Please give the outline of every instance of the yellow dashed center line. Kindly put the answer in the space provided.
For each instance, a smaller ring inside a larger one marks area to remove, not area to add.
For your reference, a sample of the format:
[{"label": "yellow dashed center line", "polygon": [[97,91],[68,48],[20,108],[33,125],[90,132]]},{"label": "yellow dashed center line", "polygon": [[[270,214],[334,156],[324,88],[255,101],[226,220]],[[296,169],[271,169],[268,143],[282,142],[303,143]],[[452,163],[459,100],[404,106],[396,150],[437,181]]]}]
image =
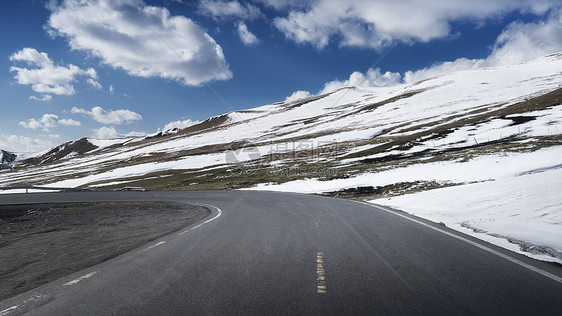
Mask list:
[{"label": "yellow dashed center line", "polygon": [[327,292],[326,280],[324,267],[323,264],[324,262],[323,257],[323,253],[321,252],[317,252],[317,256],[316,260],[317,264],[317,293],[322,294],[326,294]]}]

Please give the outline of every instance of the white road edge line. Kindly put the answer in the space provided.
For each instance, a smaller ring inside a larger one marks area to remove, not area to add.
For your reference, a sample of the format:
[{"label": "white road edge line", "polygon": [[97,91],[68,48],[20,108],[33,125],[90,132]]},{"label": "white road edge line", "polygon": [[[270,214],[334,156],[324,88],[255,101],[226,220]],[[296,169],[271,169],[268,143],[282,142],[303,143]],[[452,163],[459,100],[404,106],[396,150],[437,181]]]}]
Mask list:
[{"label": "white road edge line", "polygon": [[63,286],[68,286],[73,285],[81,281],[89,278],[93,276],[99,272],[100,271],[96,271],[87,274],[83,276],[68,282],[63,284]]},{"label": "white road edge line", "polygon": [[0,311],[0,316],[3,316],[8,314],[12,311],[18,308],[18,306],[16,305],[14,306],[12,306],[4,310]]},{"label": "white road edge line", "polygon": [[36,295],[27,299],[20,304],[22,305],[15,305],[1,311],[0,312],[0,316],[4,316],[9,314],[13,312],[21,306],[23,307],[24,306],[28,303],[32,301],[34,301],[43,297],[43,295],[39,294],[40,295]]},{"label": "white road edge line", "polygon": [[420,221],[398,213],[387,208],[383,206],[376,205],[366,202],[351,200],[351,201],[362,204],[367,205],[374,208],[379,209],[419,224],[436,231],[465,242],[490,253],[494,254],[507,260],[542,275],[559,283],[562,283],[562,277],[553,274],[509,256],[500,252],[487,247],[478,243],[457,235],[440,229]]},{"label": "white road edge line", "polygon": [[209,205],[204,205],[204,206],[216,209],[218,213],[214,217],[187,230],[179,233],[176,235],[180,236],[203,225],[215,220],[221,216],[222,214],[222,210],[219,208],[215,206]]},{"label": "white road edge line", "polygon": [[153,245],[148,247],[149,248],[144,249],[144,251],[146,251],[161,245],[166,243],[165,241],[161,241]]}]

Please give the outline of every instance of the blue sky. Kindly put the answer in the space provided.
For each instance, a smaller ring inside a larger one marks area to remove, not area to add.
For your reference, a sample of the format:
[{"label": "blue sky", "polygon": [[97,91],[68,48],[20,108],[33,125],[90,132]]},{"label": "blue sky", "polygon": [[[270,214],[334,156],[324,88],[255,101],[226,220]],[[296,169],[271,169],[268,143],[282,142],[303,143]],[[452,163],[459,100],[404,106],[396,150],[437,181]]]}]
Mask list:
[{"label": "blue sky", "polygon": [[3,2],[0,21],[0,92],[3,97],[0,119],[0,148],[17,152],[39,151],[82,136],[105,138],[152,133],[166,126],[182,126],[233,110],[243,109],[310,95],[348,85],[385,86],[412,82],[447,72],[463,69],[506,65],[525,61],[562,50],[562,19],[557,1],[542,0],[528,1],[398,1],[270,0],[248,1],[235,0],[165,1],[116,0],[82,1],[74,0],[54,1],[22,0]]}]

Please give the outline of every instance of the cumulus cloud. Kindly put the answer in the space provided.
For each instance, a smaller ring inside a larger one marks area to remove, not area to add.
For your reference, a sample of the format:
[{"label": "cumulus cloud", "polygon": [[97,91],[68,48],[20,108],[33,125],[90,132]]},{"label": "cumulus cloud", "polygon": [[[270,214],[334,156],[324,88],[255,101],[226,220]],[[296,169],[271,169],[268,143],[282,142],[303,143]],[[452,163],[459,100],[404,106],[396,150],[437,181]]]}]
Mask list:
[{"label": "cumulus cloud", "polygon": [[390,86],[395,85],[401,83],[401,74],[397,72],[390,72],[388,71],[383,74],[379,68],[373,69],[369,68],[366,74],[357,71],[352,73],[348,79],[343,81],[336,80],[326,83],[320,93],[324,93],[338,89],[344,87],[348,87],[352,86],[359,87],[375,87]]},{"label": "cumulus cloud", "polygon": [[112,139],[119,138],[120,136],[118,132],[116,131],[114,127],[110,127],[104,126],[98,129],[94,129],[93,132],[94,132],[93,137],[97,139]]},{"label": "cumulus cloud", "polygon": [[40,52],[33,48],[25,48],[12,54],[9,58],[12,62],[21,62],[26,63],[29,68],[13,66],[9,70],[16,73],[15,78],[18,84],[25,85],[30,85],[35,92],[44,94],[42,98],[34,97],[30,98],[35,100],[46,101],[52,99],[49,94],[64,95],[73,95],[75,91],[72,84],[78,77],[82,76],[89,77],[88,82],[92,81],[96,83],[97,73],[93,68],[83,69],[71,64],[67,66],[55,65],[45,52]]},{"label": "cumulus cloud", "polygon": [[[165,131],[170,130],[175,128],[180,129],[182,129],[198,123],[200,122],[198,121],[194,121],[190,119],[185,119],[187,120],[180,120],[171,122],[165,125],[163,129],[161,130]],[[161,131],[160,129],[157,131]]]},{"label": "cumulus cloud", "polygon": [[44,95],[40,97],[34,96],[30,96],[29,99],[39,101],[48,101],[52,99],[52,96],[50,95]]},{"label": "cumulus cloud", "polygon": [[131,131],[124,135],[126,137],[143,137],[147,135],[147,134],[143,132]]},{"label": "cumulus cloud", "polygon": [[455,60],[436,63],[428,67],[411,71],[406,71],[403,76],[399,73],[387,72],[382,75],[379,69],[369,69],[366,74],[355,72],[350,75],[349,79],[342,81],[337,80],[326,83],[320,93],[328,92],[345,86],[367,86],[371,87],[396,85],[402,83],[412,83],[429,78],[458,71],[515,64],[528,61],[553,53],[562,52],[562,15],[560,10],[555,10],[542,21],[528,23],[514,22],[507,26],[497,38],[489,55],[485,58],[477,59],[459,58]]},{"label": "cumulus cloud", "polygon": [[252,5],[247,3],[243,4],[236,0],[231,1],[219,0],[201,0],[198,5],[198,12],[203,15],[210,17],[216,20],[233,19],[252,20],[262,16],[263,14],[258,7]]},{"label": "cumulus cloud", "polygon": [[50,128],[55,127],[57,122],[58,116],[53,114],[45,114],[38,120],[33,118],[28,120],[27,122],[19,122],[18,124],[24,127],[25,128],[36,129],[41,128],[46,129]]},{"label": "cumulus cloud", "polygon": [[259,41],[257,37],[254,34],[249,31],[245,23],[243,22],[239,22],[237,26],[237,31],[239,36],[241,40],[246,46],[250,46],[258,43]]},{"label": "cumulus cloud", "polygon": [[58,125],[65,126],[81,126],[81,123],[78,121],[77,121],[70,119],[61,119],[59,120],[58,121]]},{"label": "cumulus cloud", "polygon": [[28,152],[26,153],[36,152],[48,149],[54,147],[54,145],[51,141],[17,135],[1,135],[0,140],[0,148],[13,152],[20,153]]},{"label": "cumulus cloud", "polygon": [[97,81],[91,78],[89,78],[88,80],[87,78],[87,83],[89,84],[96,89],[99,90],[102,88],[102,85]]},{"label": "cumulus cloud", "polygon": [[498,36],[492,52],[486,61],[487,65],[494,66],[506,65],[519,63],[534,59],[555,52],[562,51],[562,9],[554,13],[547,19],[536,23],[531,23],[513,22]]},{"label": "cumulus cloud", "polygon": [[199,85],[210,80],[227,80],[232,77],[222,49],[205,31],[190,19],[183,16],[172,16],[166,8],[146,5],[142,0],[99,0],[93,1],[66,0],[49,5],[51,14],[47,24],[49,32],[52,36],[60,36],[67,39],[71,49],[85,51],[100,58],[102,62],[116,69],[122,69],[131,75],[142,77],[157,77],[176,80],[186,85]]},{"label": "cumulus cloud", "polygon": [[103,124],[107,124],[118,125],[128,123],[139,120],[142,120],[142,116],[139,114],[132,111],[123,109],[117,110],[112,110],[106,111],[101,107],[97,106],[88,111],[81,108],[74,107],[71,109],[71,113],[78,114],[84,114],[90,117],[96,121]]},{"label": "cumulus cloud", "polygon": [[70,119],[59,119],[58,115],[52,114],[45,114],[39,119],[32,118],[25,121],[20,122],[17,124],[25,128],[32,129],[41,129],[47,132],[52,128],[59,126],[81,126],[81,122]]},{"label": "cumulus cloud", "polygon": [[409,83],[456,71],[489,67],[508,65],[529,61],[549,54],[562,51],[562,16],[561,11],[554,11],[549,17],[542,21],[531,23],[514,22],[507,26],[497,38],[492,50],[488,57],[483,59],[474,59],[460,58],[454,61],[450,61],[437,63],[429,67],[414,71],[409,71],[404,74],[404,82]]},{"label": "cumulus cloud", "polygon": [[305,98],[306,98],[312,95],[310,93],[309,91],[298,90],[291,94],[290,96],[286,97],[285,101],[290,102]]},{"label": "cumulus cloud", "polygon": [[484,67],[485,63],[485,59],[474,59],[460,58],[454,61],[449,61],[436,63],[429,67],[424,68],[413,71],[406,71],[404,75],[403,81],[406,83],[412,83],[423,80],[429,78],[453,72]]},{"label": "cumulus cloud", "polygon": [[93,135],[92,137],[96,139],[112,139],[126,137],[142,137],[146,136],[146,133],[133,131],[126,134],[122,134],[117,132],[117,130],[113,127],[104,126],[97,129],[93,129]]},{"label": "cumulus cloud", "polygon": [[[309,43],[321,49],[329,44],[331,40],[337,41],[340,46],[368,47],[376,49],[381,49],[397,39],[406,43],[417,42],[427,42],[434,39],[445,38],[451,35],[451,22],[468,20],[477,23],[482,23],[489,19],[515,11],[520,11],[541,14],[556,6],[558,2],[551,0],[527,1],[523,0],[505,1],[474,0],[454,1],[429,0],[423,1],[374,1],[352,0],[344,1],[322,0],[311,1],[304,1],[307,6],[293,7],[289,1],[282,1],[282,5],[273,7],[282,8],[290,8],[288,16],[275,18],[274,24],[286,37],[299,43]],[[272,1],[261,1],[271,4]]]},{"label": "cumulus cloud", "polygon": [[278,10],[284,10],[290,8],[304,8],[309,7],[312,3],[311,1],[299,0],[257,0],[255,1],[260,2],[267,6],[269,6]]}]

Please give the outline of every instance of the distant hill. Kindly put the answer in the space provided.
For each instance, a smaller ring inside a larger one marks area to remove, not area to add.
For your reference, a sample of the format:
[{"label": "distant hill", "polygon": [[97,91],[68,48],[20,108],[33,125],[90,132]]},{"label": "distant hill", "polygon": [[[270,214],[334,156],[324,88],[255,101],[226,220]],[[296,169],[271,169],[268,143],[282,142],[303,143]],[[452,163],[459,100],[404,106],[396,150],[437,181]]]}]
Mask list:
[{"label": "distant hill", "polygon": [[16,160],[17,156],[16,154],[4,150],[0,150],[0,163],[3,164],[8,164],[12,163]]}]

